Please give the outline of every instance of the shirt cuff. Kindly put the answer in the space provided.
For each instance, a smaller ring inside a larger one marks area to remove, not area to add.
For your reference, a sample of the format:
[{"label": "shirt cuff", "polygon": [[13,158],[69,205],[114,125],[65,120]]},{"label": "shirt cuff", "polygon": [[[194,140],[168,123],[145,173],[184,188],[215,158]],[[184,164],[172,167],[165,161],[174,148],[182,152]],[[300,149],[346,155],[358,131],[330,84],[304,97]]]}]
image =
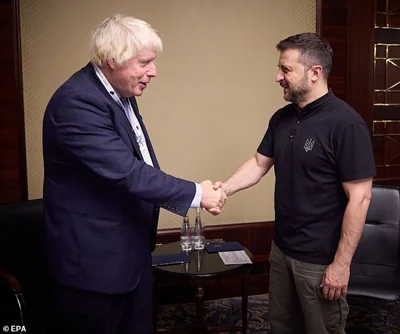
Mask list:
[{"label": "shirt cuff", "polygon": [[202,188],[200,184],[196,183],[195,182],[196,188],[196,192],[193,200],[190,206],[190,208],[196,208],[200,207],[202,196]]}]

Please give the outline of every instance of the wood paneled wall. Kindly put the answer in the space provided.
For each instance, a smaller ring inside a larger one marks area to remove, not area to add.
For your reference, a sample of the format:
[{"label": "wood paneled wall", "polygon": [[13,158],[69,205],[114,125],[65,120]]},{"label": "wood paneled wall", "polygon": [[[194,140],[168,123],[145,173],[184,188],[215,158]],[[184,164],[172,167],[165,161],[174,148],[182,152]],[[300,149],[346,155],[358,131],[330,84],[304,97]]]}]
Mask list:
[{"label": "wood paneled wall", "polygon": [[335,95],[344,100],[358,112],[363,117],[370,129],[372,129],[373,99],[373,54],[374,0],[318,0],[317,11],[317,32],[323,37],[328,40],[334,50],[333,65],[331,74],[329,78],[329,85]]},{"label": "wood paneled wall", "polygon": [[0,72],[2,76],[0,83],[0,180],[1,187],[0,196],[0,204],[19,201],[27,199],[27,186],[24,121],[22,87],[22,79],[20,43],[19,18],[19,5],[18,0],[5,0],[0,2],[0,43],[3,47],[0,53]]},{"label": "wood paneled wall", "polygon": [[374,72],[374,21],[375,9],[374,4],[375,0],[352,0],[348,2],[347,39],[347,86],[346,84],[347,95],[346,102],[356,110],[364,119],[372,132],[373,110]]},{"label": "wood paneled wall", "polygon": [[[333,69],[328,82],[334,94],[343,99],[361,115],[370,129],[372,137],[376,170],[375,184],[392,185],[400,186],[400,104],[394,105],[374,106],[375,73],[374,64],[374,46],[376,42],[375,16],[376,12],[376,0],[317,0],[317,32],[329,41],[334,49]],[[390,43],[400,44],[398,37],[398,27],[391,32],[387,29],[383,29],[386,34],[390,34],[393,39]],[[393,7],[396,3],[380,0],[381,5],[389,4]]]},{"label": "wood paneled wall", "polygon": [[347,0],[317,0],[317,33],[329,41],[334,51],[333,64],[331,73],[329,77],[329,86],[337,97],[346,100],[347,94],[346,86],[347,82],[347,17],[348,13],[347,6]]}]

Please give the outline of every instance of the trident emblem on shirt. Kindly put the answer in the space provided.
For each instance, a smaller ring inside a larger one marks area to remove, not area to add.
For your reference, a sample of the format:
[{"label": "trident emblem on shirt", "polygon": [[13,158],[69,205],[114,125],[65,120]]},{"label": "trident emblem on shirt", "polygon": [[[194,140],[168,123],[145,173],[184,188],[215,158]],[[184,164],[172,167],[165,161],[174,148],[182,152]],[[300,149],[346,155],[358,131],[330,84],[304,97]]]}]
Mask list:
[{"label": "trident emblem on shirt", "polygon": [[315,142],[315,140],[309,139],[307,139],[304,146],[305,151],[307,152],[312,150]]}]

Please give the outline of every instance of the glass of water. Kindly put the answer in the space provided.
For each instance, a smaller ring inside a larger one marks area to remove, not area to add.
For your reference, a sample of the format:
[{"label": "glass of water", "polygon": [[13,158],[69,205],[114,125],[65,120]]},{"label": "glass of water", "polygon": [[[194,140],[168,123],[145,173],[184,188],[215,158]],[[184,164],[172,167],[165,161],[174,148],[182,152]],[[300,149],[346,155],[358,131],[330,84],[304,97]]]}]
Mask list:
[{"label": "glass of water", "polygon": [[204,230],[201,224],[196,224],[194,230],[193,229],[192,240],[193,246],[195,250],[203,250],[204,248]]},{"label": "glass of water", "polygon": [[180,240],[181,242],[181,247],[182,251],[187,252],[191,251],[192,249],[192,239],[191,230],[189,226],[183,226],[181,232]]}]

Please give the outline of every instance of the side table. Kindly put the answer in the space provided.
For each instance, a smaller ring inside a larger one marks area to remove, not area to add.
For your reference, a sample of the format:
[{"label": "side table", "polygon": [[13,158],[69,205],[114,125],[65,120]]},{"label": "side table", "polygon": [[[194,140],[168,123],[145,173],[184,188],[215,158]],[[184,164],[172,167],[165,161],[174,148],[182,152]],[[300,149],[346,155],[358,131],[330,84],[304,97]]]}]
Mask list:
[{"label": "side table", "polygon": [[[247,311],[248,301],[247,280],[251,264],[229,265],[225,265],[222,261],[218,253],[208,253],[205,250],[201,251],[193,251],[188,253],[190,259],[190,263],[153,267],[154,279],[154,300],[156,303],[157,283],[158,279],[172,283],[183,284],[190,286],[194,286],[196,291],[196,317],[197,321],[195,329],[195,333],[206,333],[234,331],[238,331],[247,332]],[[215,284],[217,279],[227,277],[235,276],[241,278],[242,306],[242,326],[223,326],[225,327],[208,326],[204,318],[204,291],[205,287]],[[176,253],[181,252],[180,242],[174,242],[157,247],[153,253],[155,255]],[[154,304],[153,327],[153,332],[157,333],[166,332],[157,329],[157,308]],[[250,251],[245,248],[247,254],[252,260],[252,255]]]}]

